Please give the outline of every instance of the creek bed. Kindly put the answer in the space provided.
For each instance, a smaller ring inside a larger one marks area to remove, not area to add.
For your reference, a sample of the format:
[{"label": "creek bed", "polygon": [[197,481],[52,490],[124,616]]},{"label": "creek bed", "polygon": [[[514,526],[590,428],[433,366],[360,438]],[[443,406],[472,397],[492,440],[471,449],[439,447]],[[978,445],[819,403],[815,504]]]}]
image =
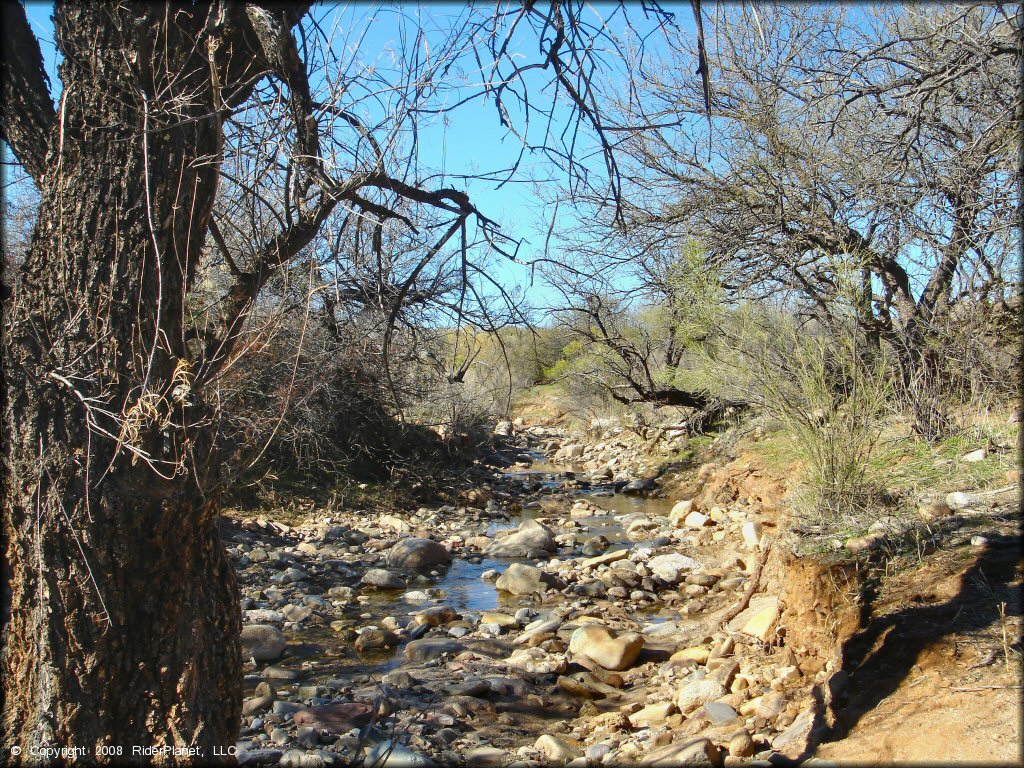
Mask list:
[{"label": "creek bed", "polygon": [[[463,616],[497,609],[513,613],[520,607],[533,604],[528,598],[515,596],[495,588],[494,583],[481,578],[488,570],[504,571],[511,564],[536,562],[524,557],[499,557],[472,555],[468,558],[456,557],[450,566],[438,569],[439,576],[411,582],[405,589],[367,591],[361,602],[346,609],[345,615],[354,627],[379,626],[390,615],[402,626],[415,613],[433,605],[448,605]],[[395,648],[356,653],[350,640],[343,640],[327,626],[311,626],[286,632],[289,642],[289,655],[273,666],[297,672],[299,681],[310,683],[326,680],[343,681],[358,684],[378,679],[403,663],[405,639]],[[542,454],[531,454],[533,462],[527,469],[513,469],[503,474],[503,480],[521,483],[526,488],[540,488],[548,492],[564,490],[577,498],[587,499],[611,514],[574,519],[583,527],[584,538],[603,536],[610,542],[608,550],[636,543],[627,537],[620,517],[633,514],[667,515],[673,503],[669,500],[627,495],[614,491],[612,484],[594,484],[584,488],[574,487],[576,473],[547,462]],[[529,506],[505,519],[490,523],[485,530],[490,537],[502,529],[514,529],[526,520],[551,517],[550,513],[536,506]],[[674,613],[660,606],[634,609],[637,615],[652,623],[675,617]],[[423,602],[409,602],[402,596],[412,590],[428,591],[437,596]],[[562,548],[551,556],[562,558],[580,555],[581,545],[571,549]],[[251,692],[261,677],[254,674],[246,677],[246,693]]]}]

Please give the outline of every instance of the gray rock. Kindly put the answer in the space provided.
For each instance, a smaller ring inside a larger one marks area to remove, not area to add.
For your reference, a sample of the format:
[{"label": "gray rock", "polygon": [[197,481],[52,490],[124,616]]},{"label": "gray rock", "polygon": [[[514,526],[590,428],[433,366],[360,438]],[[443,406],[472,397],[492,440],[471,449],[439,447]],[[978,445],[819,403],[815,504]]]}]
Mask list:
[{"label": "gray rock", "polygon": [[480,698],[487,697],[492,691],[490,684],[487,680],[476,678],[472,678],[459,683],[443,686],[442,689],[447,695],[458,695],[469,696],[475,698]]},{"label": "gray rock", "polygon": [[585,541],[582,548],[582,554],[587,557],[597,556],[607,549],[610,544],[609,540],[603,536],[595,536]]},{"label": "gray rock", "polygon": [[296,735],[296,739],[299,743],[308,748],[314,748],[320,744],[320,733],[316,728],[305,726],[297,729]]},{"label": "gray rock", "polygon": [[361,580],[362,585],[371,586],[380,589],[403,589],[405,586],[405,580],[398,574],[390,570],[378,568],[373,568],[366,571]]},{"label": "gray rock", "polygon": [[289,567],[282,573],[271,577],[271,580],[281,584],[289,584],[302,581],[309,578],[309,573],[299,568]]},{"label": "gray rock", "polygon": [[368,768],[429,768],[436,764],[426,756],[416,753],[399,743],[392,741],[381,741],[369,751],[363,763]]},{"label": "gray rock", "polygon": [[264,608],[257,608],[244,611],[244,618],[246,622],[262,624],[277,623],[282,623],[286,620],[284,614],[276,610]]},{"label": "gray rock", "polygon": [[516,531],[493,542],[486,548],[485,553],[493,557],[518,557],[527,556],[535,552],[554,552],[557,546],[553,532],[546,526],[534,520],[525,520]]},{"label": "gray rock", "polygon": [[658,487],[653,479],[641,480],[643,479],[637,479],[628,483],[621,489],[621,493],[628,495],[640,495],[654,490]]},{"label": "gray rock", "polygon": [[273,704],[275,697],[271,694],[249,698],[243,701],[242,710],[243,716],[253,715],[268,708]]},{"label": "gray rock", "polygon": [[654,575],[667,583],[676,584],[690,571],[701,567],[700,563],[690,557],[677,553],[657,555],[648,561],[647,566]]},{"label": "gray rock", "polygon": [[241,633],[242,654],[245,659],[251,658],[257,661],[269,661],[279,658],[285,650],[287,643],[282,633],[276,627],[266,624],[252,624],[243,627]]},{"label": "gray rock", "polygon": [[951,492],[945,497],[945,501],[948,506],[955,511],[959,511],[980,505],[983,505],[983,499],[975,495],[964,492]]},{"label": "gray rock", "polygon": [[293,670],[270,666],[261,671],[261,676],[268,679],[273,679],[290,681],[297,680],[299,676],[298,673]]},{"label": "gray rock", "polygon": [[549,589],[562,589],[566,586],[561,579],[538,568],[520,563],[513,563],[495,582],[496,588],[515,595],[542,594]]},{"label": "gray rock", "polygon": [[587,759],[596,762],[600,762],[607,755],[611,752],[611,746],[605,742],[599,742],[587,748],[584,754]]},{"label": "gray rock", "polygon": [[595,580],[573,585],[573,592],[578,595],[589,597],[601,597],[605,595],[607,591],[607,587],[599,580]]},{"label": "gray rock", "polygon": [[288,621],[297,623],[305,620],[311,616],[313,612],[312,608],[308,606],[287,605],[282,608],[282,612]]},{"label": "gray rock", "polygon": [[683,685],[678,692],[675,700],[677,706],[681,712],[685,713],[700,705],[726,695],[727,691],[719,682],[711,679],[700,679]]},{"label": "gray rock", "polygon": [[715,725],[723,725],[733,722],[738,717],[738,713],[730,706],[723,702],[707,701],[703,706],[704,712],[710,722]]},{"label": "gray rock", "polygon": [[410,624],[407,628],[407,637],[411,640],[416,640],[425,636],[430,631],[431,627],[429,624],[417,624],[414,622],[410,622]]},{"label": "gray rock", "polygon": [[431,539],[412,537],[402,539],[395,544],[388,553],[386,561],[389,567],[411,570],[425,570],[440,565],[445,565],[451,562],[451,556],[445,547]]},{"label": "gray rock", "polygon": [[465,755],[467,765],[481,768],[501,765],[506,760],[506,752],[498,748],[485,746],[476,748],[468,751]]},{"label": "gray rock", "polygon": [[722,760],[720,752],[713,742],[705,738],[697,738],[669,744],[653,751],[639,764],[645,768],[679,768],[683,766],[696,766],[701,765],[716,766],[720,765]]},{"label": "gray rock", "polygon": [[283,768],[326,768],[326,766],[332,764],[323,755],[318,752],[307,752],[300,750],[288,750],[282,756],[279,764]]},{"label": "gray rock", "polygon": [[505,658],[512,652],[512,645],[504,641],[494,638],[466,638],[464,645],[473,652],[493,658]]},{"label": "gray rock", "polygon": [[445,654],[454,654],[465,650],[465,645],[453,639],[445,639],[425,638],[407,643],[404,648],[404,652],[407,659],[418,662],[437,658]]},{"label": "gray rock", "polygon": [[804,711],[783,731],[772,740],[772,747],[787,757],[792,759],[803,753],[815,722],[815,712],[813,707]]},{"label": "gray rock", "polygon": [[403,670],[393,670],[382,676],[382,682],[397,688],[410,688],[417,683],[416,679],[409,673]]}]

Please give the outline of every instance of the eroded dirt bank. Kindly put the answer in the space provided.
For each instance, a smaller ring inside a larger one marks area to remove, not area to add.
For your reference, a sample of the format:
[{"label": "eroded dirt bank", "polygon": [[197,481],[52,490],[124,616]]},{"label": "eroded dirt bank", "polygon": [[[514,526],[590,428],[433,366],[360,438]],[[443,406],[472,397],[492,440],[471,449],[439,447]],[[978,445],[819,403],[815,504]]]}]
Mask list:
[{"label": "eroded dirt bank", "polygon": [[[1019,540],[998,503],[985,508],[988,542],[923,552],[917,566],[882,580],[876,554],[841,563],[794,555],[786,520],[786,479],[766,471],[750,453],[729,451],[702,465],[659,466],[640,443],[612,433],[588,442],[537,426],[506,437],[504,454],[520,461],[467,490],[468,505],[411,510],[314,510],[294,529],[266,519],[238,518],[226,521],[225,534],[243,586],[246,652],[250,655],[240,763],[309,766],[352,764],[590,765],[785,762],[815,757],[847,760],[941,759],[1014,760],[1019,749],[1018,708],[1005,706],[1019,680],[1019,653],[1002,653],[1002,625],[1008,625],[1009,645],[1019,638],[1020,597]],[[946,750],[923,727],[956,734],[958,752]],[[974,518],[965,509],[962,527],[946,521],[951,538]]]}]

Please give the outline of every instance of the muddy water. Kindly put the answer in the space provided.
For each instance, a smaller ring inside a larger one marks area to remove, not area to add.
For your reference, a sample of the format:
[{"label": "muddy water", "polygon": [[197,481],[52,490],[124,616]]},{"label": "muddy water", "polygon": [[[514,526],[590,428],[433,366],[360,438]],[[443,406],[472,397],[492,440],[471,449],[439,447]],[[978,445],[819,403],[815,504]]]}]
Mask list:
[{"label": "muddy water", "polygon": [[[420,583],[413,582],[404,590],[388,590],[367,593],[367,600],[346,610],[345,617],[353,627],[378,626],[387,616],[394,616],[403,627],[413,614],[432,605],[449,605],[462,615],[497,609],[513,613],[529,601],[497,590],[492,582],[480,578],[488,570],[504,571],[512,562],[533,562],[524,558],[476,557],[469,559],[456,558],[450,567]],[[631,496],[615,492],[612,485],[597,485],[582,489],[574,488],[575,473],[547,462],[538,453],[529,468],[508,471],[504,479],[523,483],[525,487],[567,492],[590,501],[610,513],[574,520],[584,528],[574,530],[580,543],[573,549],[559,549],[558,557],[580,556],[583,540],[600,535],[610,540],[610,550],[633,544],[626,536],[622,518],[638,513],[650,516],[668,515],[672,501]],[[276,665],[299,673],[301,679],[309,682],[334,678],[357,684],[375,679],[400,665],[404,659],[401,645],[393,649],[356,654],[351,644],[326,627],[308,627],[300,632],[289,633],[290,656]],[[527,508],[507,519],[491,524],[486,532],[491,535],[501,528],[514,528],[527,519],[551,516],[540,508]],[[433,598],[424,602],[409,602],[403,596],[413,590],[426,592]],[[648,621],[665,620],[670,614],[660,615],[658,608],[638,611]]]}]

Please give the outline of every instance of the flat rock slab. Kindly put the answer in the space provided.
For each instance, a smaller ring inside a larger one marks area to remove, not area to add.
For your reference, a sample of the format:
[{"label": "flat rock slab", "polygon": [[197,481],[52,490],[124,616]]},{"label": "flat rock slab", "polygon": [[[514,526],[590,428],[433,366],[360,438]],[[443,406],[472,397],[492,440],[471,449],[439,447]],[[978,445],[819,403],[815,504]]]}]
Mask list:
[{"label": "flat rock slab", "polygon": [[586,559],[581,562],[581,567],[586,568],[599,566],[599,565],[612,563],[626,558],[629,554],[629,549],[620,549],[618,550],[610,551],[600,555]]},{"label": "flat rock slab", "polygon": [[772,747],[790,759],[794,759],[804,752],[812,730],[815,724],[816,711],[813,705],[811,709],[806,710],[796,717],[793,723],[775,737],[772,742]]},{"label": "flat rock slab", "polygon": [[373,707],[367,704],[352,702],[347,703],[334,703],[300,710],[294,713],[293,722],[298,727],[310,727],[336,734],[343,734],[354,729],[363,727],[371,721],[373,714]]},{"label": "flat rock slab", "polygon": [[381,741],[370,750],[365,759],[364,765],[379,768],[429,768],[436,765],[429,757],[415,752],[405,746],[392,741]]},{"label": "flat rock slab", "polygon": [[669,744],[651,752],[639,765],[645,768],[677,768],[681,766],[698,765],[719,765],[721,761],[720,752],[713,742],[705,738],[697,738]]},{"label": "flat rock slab", "polygon": [[466,649],[465,645],[454,640],[446,639],[425,638],[408,642],[404,648],[405,657],[411,661],[425,661],[437,658],[445,654],[456,654]]},{"label": "flat rock slab", "polygon": [[715,725],[722,725],[730,723],[737,719],[738,713],[730,706],[724,702],[708,701],[703,706],[704,712],[710,722]]},{"label": "flat rock slab", "polygon": [[778,597],[763,595],[753,597],[750,602],[747,608],[731,620],[728,624],[728,629],[733,632],[745,632],[745,629],[750,621],[760,614],[766,614],[775,611],[777,616],[778,606]]}]

